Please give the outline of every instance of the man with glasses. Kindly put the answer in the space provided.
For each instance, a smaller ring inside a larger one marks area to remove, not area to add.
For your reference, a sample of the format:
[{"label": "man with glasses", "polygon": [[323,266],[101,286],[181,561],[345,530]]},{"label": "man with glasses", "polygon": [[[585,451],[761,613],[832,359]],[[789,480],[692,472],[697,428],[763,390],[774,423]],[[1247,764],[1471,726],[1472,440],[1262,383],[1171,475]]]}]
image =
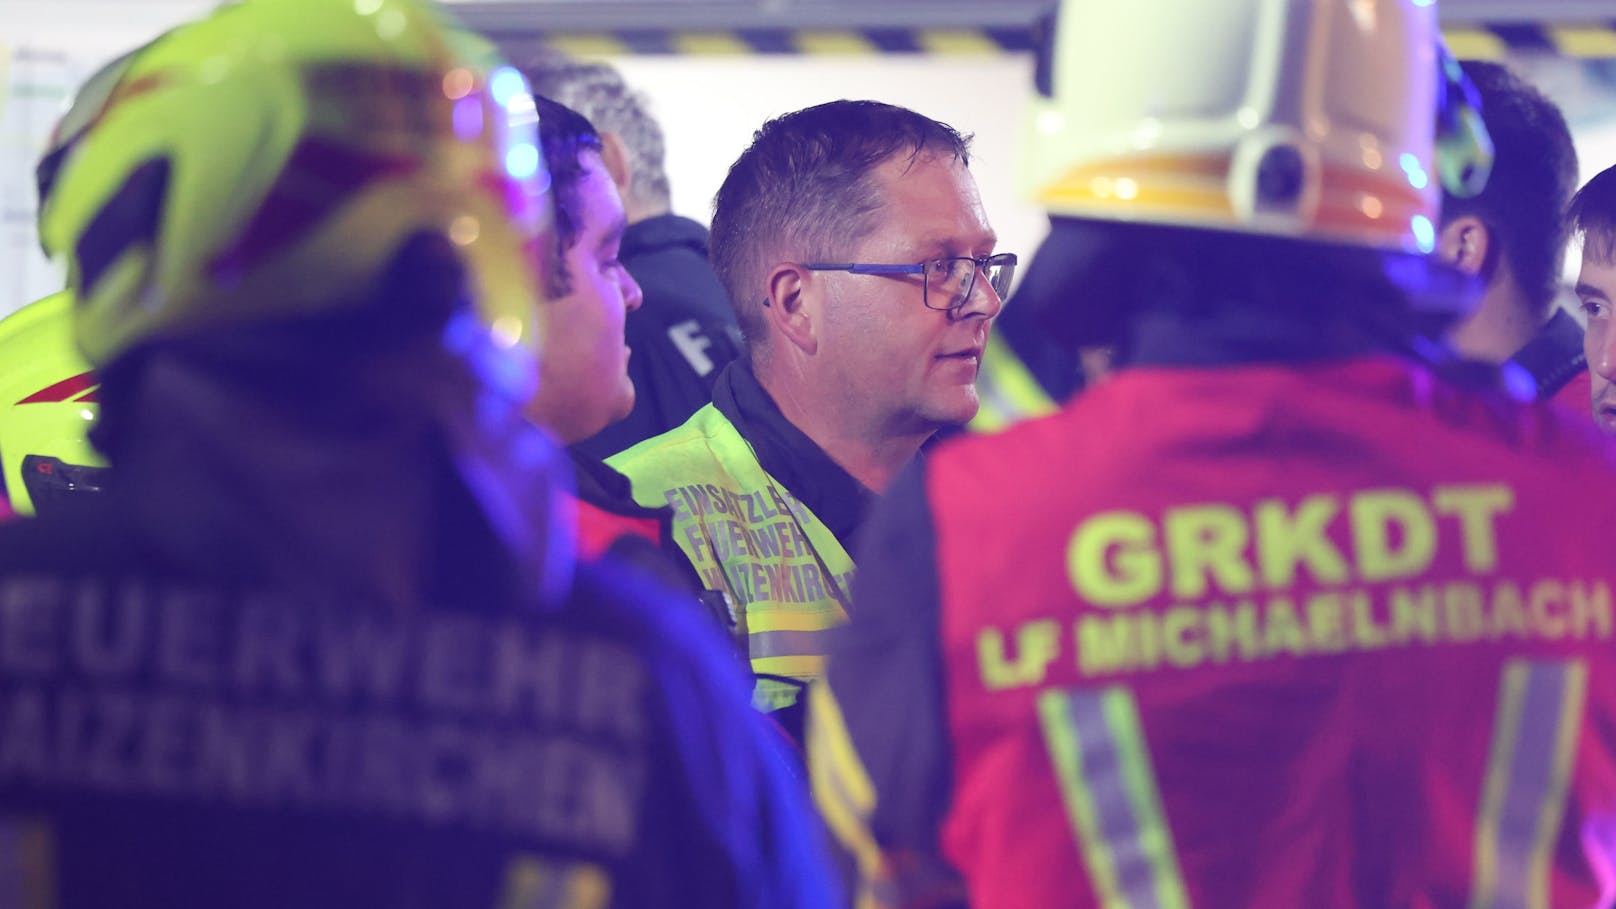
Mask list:
[{"label": "man with glasses", "polygon": [[868,101],[837,101],[788,114],[765,124],[731,169],[715,200],[711,255],[737,314],[748,349],[717,380],[713,402],[681,426],[609,460],[633,480],[637,500],[674,508],[674,538],[710,589],[725,592],[759,681],[757,703],[768,710],[793,704],[800,684],[820,674],[826,632],[844,621],[852,563],[848,551],[869,503],[941,428],[969,421],[978,408],[975,379],[984,347],[1014,268],[1015,256],[1000,253],[968,167],[968,140],[947,125],[899,107]]}]

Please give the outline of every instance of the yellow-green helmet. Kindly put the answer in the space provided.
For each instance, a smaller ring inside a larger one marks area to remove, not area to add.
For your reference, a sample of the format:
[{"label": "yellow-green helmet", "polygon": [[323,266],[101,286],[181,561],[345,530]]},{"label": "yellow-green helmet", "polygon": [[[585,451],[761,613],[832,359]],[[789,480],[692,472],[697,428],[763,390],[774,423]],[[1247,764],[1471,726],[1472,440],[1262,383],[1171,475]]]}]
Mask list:
[{"label": "yellow-green helmet", "polygon": [[39,300],[0,320],[0,430],[0,477],[12,510],[25,515],[48,509],[61,496],[100,489],[105,479],[105,461],[90,445],[86,433],[97,414],[96,378],[73,344],[70,297],[65,291]]},{"label": "yellow-green helmet", "polygon": [[317,312],[362,301],[403,241],[423,231],[446,235],[461,252],[475,296],[502,347],[537,349],[530,315],[541,291],[539,249],[551,222],[548,174],[540,153],[531,98],[519,72],[501,64],[488,43],[462,30],[423,0],[244,0],[160,37],[130,57],[104,101],[76,135],[57,137],[66,148],[41,215],[43,245],[66,265],[79,347],[98,367],[151,338],[188,333],[212,325]]}]

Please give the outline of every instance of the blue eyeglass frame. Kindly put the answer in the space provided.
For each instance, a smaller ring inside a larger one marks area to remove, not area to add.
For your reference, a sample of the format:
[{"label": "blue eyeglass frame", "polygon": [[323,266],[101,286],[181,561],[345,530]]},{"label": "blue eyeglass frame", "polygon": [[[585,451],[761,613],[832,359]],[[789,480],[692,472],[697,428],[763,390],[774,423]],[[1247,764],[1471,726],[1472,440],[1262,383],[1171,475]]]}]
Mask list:
[{"label": "blue eyeglass frame", "polygon": [[[929,281],[922,281],[923,303],[927,308],[937,311],[953,313],[965,305],[974,289],[976,277],[993,265],[1008,270],[1012,278],[1019,258],[1014,253],[997,253],[979,257],[940,257],[916,264],[844,263],[801,263],[800,267],[814,271],[845,271],[853,274],[870,275],[889,275],[908,274],[925,275],[929,266],[938,262],[971,262],[974,267],[970,274],[969,283],[958,303],[947,307],[932,307],[929,302]],[[990,279],[989,283],[1000,296],[1002,300],[1009,287],[998,288]]]}]

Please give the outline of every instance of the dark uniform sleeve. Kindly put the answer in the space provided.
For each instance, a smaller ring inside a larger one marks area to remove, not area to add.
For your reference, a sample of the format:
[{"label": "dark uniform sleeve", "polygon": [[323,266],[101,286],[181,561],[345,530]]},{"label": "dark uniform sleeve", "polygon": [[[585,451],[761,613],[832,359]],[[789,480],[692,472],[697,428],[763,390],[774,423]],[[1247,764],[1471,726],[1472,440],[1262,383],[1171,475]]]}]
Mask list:
[{"label": "dark uniform sleeve", "polygon": [[[652,806],[642,830],[639,874],[624,882],[612,905],[644,907],[734,907],[738,909],[828,909],[832,906],[830,870],[800,772],[784,743],[749,705],[750,682],[729,655],[723,637],[691,612],[664,601],[652,617],[644,649],[652,671],[654,756],[649,789]],[[597,604],[609,598],[655,604],[667,595],[608,558],[595,566],[580,566],[580,584]]]},{"label": "dark uniform sleeve", "polygon": [[962,883],[940,855],[939,830],[948,807],[951,772],[939,638],[939,591],[934,532],[920,463],[904,473],[873,512],[861,536],[851,622],[833,638],[825,682],[815,686],[810,707],[809,750],[814,797],[832,833],[856,867],[856,906],[913,908],[964,906]]}]

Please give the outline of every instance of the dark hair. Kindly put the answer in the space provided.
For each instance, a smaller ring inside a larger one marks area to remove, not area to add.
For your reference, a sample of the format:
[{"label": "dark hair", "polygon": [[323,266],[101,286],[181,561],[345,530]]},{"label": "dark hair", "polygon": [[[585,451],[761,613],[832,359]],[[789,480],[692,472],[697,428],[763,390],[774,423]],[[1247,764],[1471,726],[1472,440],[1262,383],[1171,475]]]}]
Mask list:
[{"label": "dark hair", "polygon": [[1411,337],[1441,338],[1464,309],[1469,281],[1433,257],[1361,245],[1146,222],[1129,222],[1054,216],[1049,233],[1021,277],[1014,308],[1031,308],[1035,320],[1069,350],[1090,346],[1116,347],[1116,363],[1130,362],[1138,352],[1133,343],[1146,333],[1173,344],[1171,355],[1211,363],[1185,338],[1200,337],[1213,321],[1226,333],[1220,346],[1239,339],[1229,350],[1241,362],[1295,362],[1374,349],[1405,349]]},{"label": "dark hair", "polygon": [[1567,219],[1569,227],[1582,237],[1585,252],[1591,248],[1593,257],[1601,262],[1616,262],[1616,166],[1612,166],[1595,175],[1574,196],[1569,206]]},{"label": "dark hair", "polygon": [[845,257],[848,246],[871,232],[884,202],[872,176],[878,167],[896,155],[908,155],[911,161],[924,153],[948,155],[968,165],[968,139],[949,126],[904,108],[878,102],[839,100],[796,111],[766,122],[731,168],[715,198],[710,247],[713,265],[730,298],[749,347],[754,348],[763,335],[762,305],[765,270],[781,260],[811,261]]},{"label": "dark hair", "polygon": [[570,107],[587,117],[600,131],[612,133],[621,138],[629,159],[630,179],[628,193],[644,204],[667,208],[671,201],[669,184],[665,169],[665,143],[662,128],[649,112],[649,103],[643,94],[630,88],[616,69],[604,62],[576,60],[546,52],[522,68],[534,91]]},{"label": "dark hair", "polygon": [[570,292],[571,278],[565,267],[564,254],[576,242],[582,227],[579,188],[585,170],[582,158],[585,151],[601,152],[602,142],[594,126],[579,113],[547,97],[535,96],[540,144],[551,178],[551,190],[554,201],[556,242],[553,252],[556,257],[550,290],[555,296]]},{"label": "dark hair", "polygon": [[1562,258],[1570,231],[1563,216],[1577,180],[1577,158],[1567,124],[1558,106],[1502,64],[1464,60],[1462,67],[1479,92],[1483,120],[1495,146],[1495,158],[1489,179],[1481,194],[1469,199],[1443,194],[1443,224],[1468,214],[1481,220],[1494,236],[1517,281],[1535,308],[1546,309],[1556,294]]}]

